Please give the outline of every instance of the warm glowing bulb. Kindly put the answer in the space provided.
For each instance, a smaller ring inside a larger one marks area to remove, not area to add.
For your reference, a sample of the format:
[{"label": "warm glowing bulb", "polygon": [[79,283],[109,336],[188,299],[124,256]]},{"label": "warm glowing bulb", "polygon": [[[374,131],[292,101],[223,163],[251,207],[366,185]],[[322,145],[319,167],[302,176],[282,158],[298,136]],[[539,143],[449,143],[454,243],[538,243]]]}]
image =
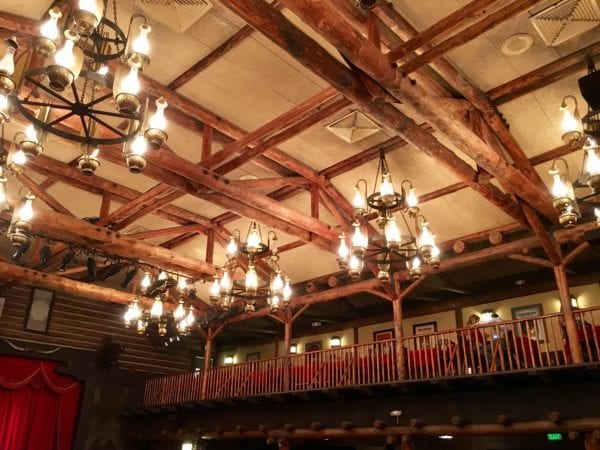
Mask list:
[{"label": "warm glowing bulb", "polygon": [[410,188],[408,192],[406,202],[407,206],[413,208],[417,206],[418,206],[418,199],[417,197],[415,188]]},{"label": "warm glowing bulb", "polygon": [[7,96],[3,94],[0,94],[0,114],[7,114],[8,112],[8,108],[9,104]]},{"label": "warm glowing bulb", "polygon": [[137,95],[141,88],[138,76],[138,67],[131,67],[129,73],[121,81],[121,92],[130,94]]},{"label": "warm glowing bulb", "polygon": [[156,298],[151,308],[151,310],[150,314],[152,317],[159,318],[163,313],[163,303],[160,297],[156,297]]},{"label": "warm glowing bulb", "polygon": [[102,65],[98,68],[97,73],[97,74],[103,76],[107,75],[109,71],[109,67],[106,65]]},{"label": "warm glowing bulb", "polygon": [[219,280],[217,276],[215,276],[211,285],[209,294],[211,298],[218,298],[220,293],[220,289]]},{"label": "warm glowing bulb", "polygon": [[21,166],[25,164],[27,160],[25,153],[20,149],[13,154],[12,159],[12,163],[16,165],[20,165]]},{"label": "warm glowing bulb", "polygon": [[45,37],[54,41],[55,41],[59,38],[60,34],[58,26],[58,21],[62,16],[61,11],[56,8],[51,8],[48,13],[50,17],[47,21],[42,24],[40,28],[40,34]]},{"label": "warm glowing bulb", "polygon": [[150,26],[145,24],[141,24],[139,28],[139,32],[138,36],[134,39],[131,47],[133,52],[139,53],[145,55],[149,55],[150,45],[148,39],[148,35],[151,30]]},{"label": "warm glowing bulb", "polygon": [[6,184],[5,182],[1,181],[0,182],[0,208],[3,208],[3,205],[5,205],[7,201]]},{"label": "warm glowing bulb", "polygon": [[245,280],[245,286],[247,291],[254,292],[258,289],[258,277],[255,269],[254,266],[249,266],[249,267],[246,273]]},{"label": "warm glowing bulb", "polygon": [[129,305],[126,311],[123,316],[124,321],[126,325],[129,325],[133,319],[132,312],[132,305]]},{"label": "warm glowing bulb", "polygon": [[352,246],[355,247],[362,248],[366,248],[367,246],[367,237],[362,233],[360,225],[356,224],[354,226],[355,228],[354,233],[352,239]]},{"label": "warm glowing bulb", "polygon": [[565,133],[579,130],[578,129],[578,123],[572,112],[566,107],[563,111],[563,117],[561,123],[561,127]]},{"label": "warm glowing bulb", "polygon": [[562,180],[559,173],[555,173],[553,176],[553,184],[551,192],[554,198],[561,198],[568,197],[568,188],[566,184]]},{"label": "warm glowing bulb", "polygon": [[168,277],[167,273],[164,271],[162,271],[159,273],[158,280],[166,280]]},{"label": "warm glowing bulb", "polygon": [[132,302],[131,306],[130,315],[132,321],[136,321],[140,318],[142,313],[138,303],[137,300]]},{"label": "warm glowing bulb", "polygon": [[177,288],[181,291],[185,290],[188,286],[187,279],[183,278],[179,278]]},{"label": "warm glowing bulb", "polygon": [[595,146],[586,149],[587,154],[587,158],[585,170],[589,175],[600,175],[600,160],[596,153]]},{"label": "warm glowing bulb", "polygon": [[281,271],[277,270],[275,274],[271,283],[271,291],[275,293],[278,293],[282,291],[284,284],[284,283],[283,279],[281,275]]},{"label": "warm glowing bulb", "polygon": [[389,174],[385,173],[384,175],[383,173],[382,180],[380,186],[380,193],[381,197],[387,197],[394,196],[395,194],[394,188]]},{"label": "warm glowing bulb", "polygon": [[27,195],[23,204],[21,208],[18,213],[18,219],[22,221],[31,221],[34,214],[32,204],[34,197],[33,196]]},{"label": "warm glowing bulb", "polygon": [[421,261],[419,257],[415,257],[412,261],[412,269],[419,269],[421,266]]},{"label": "warm glowing bulb", "polygon": [[165,114],[164,112],[168,104],[163,98],[158,98],[155,103],[157,108],[155,113],[151,117],[149,120],[149,127],[152,128],[162,130],[166,130],[167,124]]},{"label": "warm glowing bulb", "polygon": [[228,271],[225,271],[220,281],[220,290],[225,292],[230,290],[232,287],[232,280],[230,275]]},{"label": "warm glowing bulb", "polygon": [[96,148],[89,156],[93,159],[97,159],[99,155],[100,150],[98,149],[100,148]]},{"label": "warm glowing bulb", "polygon": [[340,244],[338,248],[338,256],[343,259],[347,259],[349,255],[349,249],[346,243],[345,237],[346,236],[342,234],[340,237]]},{"label": "warm glowing bulb", "polygon": [[192,305],[190,305],[186,319],[185,319],[187,326],[190,326],[194,324],[195,320],[194,309]]},{"label": "warm glowing bulb", "polygon": [[143,135],[137,135],[131,143],[130,146],[130,153],[138,155],[143,155],[146,153],[147,149],[147,143]]},{"label": "warm glowing bulb", "polygon": [[440,251],[438,247],[434,244],[431,251],[431,255],[432,257],[436,257],[440,256]]},{"label": "warm glowing bulb", "polygon": [[230,236],[230,239],[227,245],[226,249],[227,255],[228,257],[232,257],[236,255],[238,251],[238,248],[236,240],[234,236]]},{"label": "warm glowing bulb", "polygon": [[421,233],[419,239],[419,246],[422,247],[427,246],[431,246],[435,245],[434,237],[433,236],[430,231],[428,227],[429,224],[425,221],[422,225]]},{"label": "warm glowing bulb", "polygon": [[354,255],[352,255],[349,261],[349,269],[352,270],[361,270],[362,268],[362,262]]},{"label": "warm glowing bulb", "polygon": [[269,302],[272,307],[275,308],[279,307],[280,303],[280,296],[276,294],[275,294],[270,297]]},{"label": "warm glowing bulb", "polygon": [[394,218],[392,218],[387,220],[385,224],[384,231],[385,238],[388,243],[392,243],[399,244],[401,239],[400,231],[398,227]]},{"label": "warm glowing bulb", "polygon": [[292,289],[290,283],[290,279],[286,277],[284,285],[282,289],[282,293],[284,300],[288,301],[291,298],[292,294]]},{"label": "warm glowing bulb", "polygon": [[31,124],[26,128],[25,133],[25,135],[28,140],[33,142],[37,142],[37,132],[33,124]]},{"label": "warm glowing bulb", "polygon": [[147,272],[146,272],[141,282],[141,287],[145,289],[149,288],[151,284],[151,278],[149,273]]},{"label": "warm glowing bulb", "polygon": [[14,61],[14,56],[16,51],[16,47],[9,42],[12,40],[7,40],[6,52],[0,60],[0,73],[5,75],[10,76],[14,73],[15,68]]},{"label": "warm glowing bulb", "polygon": [[364,210],[365,208],[365,201],[364,197],[360,191],[360,189],[358,185],[354,187],[354,193],[352,203],[353,208],[357,210]]},{"label": "warm glowing bulb", "polygon": [[180,301],[177,307],[173,313],[173,317],[178,321],[182,319],[185,315],[185,310],[184,306],[183,301]]},{"label": "warm glowing bulb", "polygon": [[99,22],[101,18],[101,10],[98,5],[97,0],[79,0],[79,9],[82,10],[90,12],[95,15],[98,20]]},{"label": "warm glowing bulb", "polygon": [[54,59],[57,65],[61,66],[67,69],[72,70],[75,63],[75,56],[73,52],[74,46],[74,41],[70,39],[66,39],[64,44],[62,48],[55,53]]},{"label": "warm glowing bulb", "polygon": [[246,248],[250,251],[256,251],[260,248],[261,244],[260,233],[259,235],[258,229],[256,223],[253,222],[250,231],[246,240]]}]

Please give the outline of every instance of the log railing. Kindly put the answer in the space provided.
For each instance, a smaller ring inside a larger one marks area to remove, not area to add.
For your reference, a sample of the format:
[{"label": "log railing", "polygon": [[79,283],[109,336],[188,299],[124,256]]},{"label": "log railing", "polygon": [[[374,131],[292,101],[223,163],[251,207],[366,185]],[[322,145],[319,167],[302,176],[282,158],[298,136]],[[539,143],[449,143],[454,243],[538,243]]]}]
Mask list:
[{"label": "log railing", "polygon": [[[381,384],[402,381],[398,375],[399,362],[396,355],[394,340],[389,340],[268,359],[241,364],[211,368],[206,374],[192,373],[148,380],[143,403],[147,406],[184,403],[202,400],[212,400],[335,388]],[[564,316],[560,313],[543,316],[490,323],[471,327],[403,337],[405,379],[412,380],[465,376],[563,366],[572,363],[564,326]],[[600,362],[600,307],[577,310],[573,313],[585,362]],[[201,398],[202,376],[206,376],[206,394]]]}]

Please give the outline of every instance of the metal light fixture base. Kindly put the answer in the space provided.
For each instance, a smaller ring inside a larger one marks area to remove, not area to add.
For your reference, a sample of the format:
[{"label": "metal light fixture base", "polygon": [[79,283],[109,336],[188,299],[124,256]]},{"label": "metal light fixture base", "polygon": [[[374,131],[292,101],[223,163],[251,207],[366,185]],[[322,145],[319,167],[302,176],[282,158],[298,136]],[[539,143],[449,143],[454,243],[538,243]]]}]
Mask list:
[{"label": "metal light fixture base", "polygon": [[16,88],[16,83],[12,78],[7,75],[3,74],[0,73],[0,93],[7,96],[14,92]]},{"label": "metal light fixture base", "polygon": [[163,144],[167,141],[168,137],[167,133],[161,129],[155,128],[148,128],[144,133],[144,137],[150,148],[154,150],[159,150]]},{"label": "metal light fixture base", "polygon": [[122,114],[128,116],[134,116],[139,110],[141,106],[141,102],[140,98],[136,95],[128,93],[119,93],[115,99],[116,106],[118,111]]},{"label": "metal light fixture base", "polygon": [[98,18],[92,12],[80,9],[72,12],[72,17],[77,27],[77,31],[81,34],[87,36],[91,35],[99,23]]},{"label": "metal light fixture base", "polygon": [[564,143],[572,147],[573,148],[577,147],[578,143],[581,141],[582,137],[582,133],[576,130],[572,131],[570,131],[563,134],[561,137]]},{"label": "metal light fixture base", "polygon": [[148,56],[144,54],[136,52],[132,52],[126,55],[126,60],[129,66],[136,67],[140,69],[138,70],[142,70],[151,62]]},{"label": "metal light fixture base", "polygon": [[138,174],[141,173],[147,164],[147,159],[143,155],[135,154],[128,154],[126,157],[126,163],[130,173]]},{"label": "metal light fixture base", "polygon": [[565,228],[571,228],[575,226],[578,220],[578,216],[575,212],[567,210],[560,214],[559,219],[559,223]]},{"label": "metal light fixture base", "polygon": [[101,164],[98,159],[87,156],[81,156],[78,161],[78,165],[79,169],[83,174],[91,177],[100,166]]},{"label": "metal light fixture base", "polygon": [[63,91],[73,83],[74,79],[74,74],[68,69],[62,66],[58,65],[50,65],[47,69],[47,73],[49,81],[49,85],[54,91],[61,92]]},{"label": "metal light fixture base", "polygon": [[588,186],[592,189],[594,193],[596,193],[600,192],[600,174],[596,174],[594,175],[590,175],[588,178],[587,182]]},{"label": "metal light fixture base", "polygon": [[42,153],[43,147],[40,143],[33,141],[28,140],[24,140],[19,143],[20,148],[23,152],[28,162],[33,160]]},{"label": "metal light fixture base", "polygon": [[43,36],[37,36],[34,43],[35,51],[40,54],[43,58],[47,58],[55,53],[58,47],[56,43],[51,39],[47,37]]}]

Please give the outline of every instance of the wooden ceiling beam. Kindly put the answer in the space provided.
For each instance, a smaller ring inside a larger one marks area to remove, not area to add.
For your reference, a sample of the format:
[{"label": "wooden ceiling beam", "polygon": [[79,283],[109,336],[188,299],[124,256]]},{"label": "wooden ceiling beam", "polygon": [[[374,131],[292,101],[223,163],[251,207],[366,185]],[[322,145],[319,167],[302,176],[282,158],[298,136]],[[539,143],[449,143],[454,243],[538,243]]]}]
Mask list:
[{"label": "wooden ceiling beam", "polygon": [[[442,76],[449,85],[466,98],[476,109],[480,111],[484,119],[496,135],[516,165],[533,183],[538,189],[545,190],[545,186],[537,173],[528,162],[525,153],[510,133],[505,121],[489,97],[485,94],[466,77],[452,64],[443,57],[439,57],[431,63],[431,67]],[[381,1],[380,4],[374,8],[373,12],[403,40],[409,40],[419,33],[416,29],[394,9],[393,5]],[[545,202],[550,203],[549,196]],[[426,44],[425,49],[430,48]]]},{"label": "wooden ceiling beam", "polygon": [[[345,95],[374,116],[394,129],[408,142],[423,150],[443,163],[446,168],[479,192],[487,199],[518,221],[525,223],[520,207],[511,199],[493,185],[481,186],[476,181],[476,175],[473,169],[459,158],[450,150],[391,105],[387,104],[379,105],[374,104],[362,85],[350,70],[333,58],[318,44],[296,28],[281,14],[265,5],[254,1],[244,3],[234,0],[225,5],[240,15],[282,48],[286,49],[293,44],[295,48],[301,48],[303,52],[294,52],[293,56],[316,73],[334,85]],[[352,35],[357,35],[350,30],[345,30]],[[278,30],[286,30],[285,36]],[[328,4],[322,4],[326,8]]]},{"label": "wooden ceiling beam", "polygon": [[16,176],[22,184],[38,198],[48,205],[51,209],[57,212],[65,215],[75,217],[68,209],[52,196],[44,189],[24,173],[20,173]]},{"label": "wooden ceiling beam", "polygon": [[[340,19],[335,7],[323,0],[300,0],[296,1],[284,0],[283,3],[344,53],[345,57],[379,83],[391,94],[416,110],[423,118],[443,132],[452,142],[475,160],[479,166],[496,176],[502,185],[519,194],[525,201],[548,217],[554,220],[557,215],[552,205],[550,194],[546,189],[532,183],[530,178],[518,169],[509,165],[491,148],[469,129],[456,120],[453,115],[440,106],[438,100],[430,95],[418,85],[405,78],[398,79],[395,72],[385,57],[377,48],[354,32],[349,24]],[[404,136],[406,140],[408,132],[412,133],[413,144],[431,153],[431,136],[424,132],[410,118],[404,117]],[[302,40],[306,46],[308,37],[303,35]],[[438,146],[448,149],[434,138]],[[321,69],[325,69],[325,65],[320,61]],[[327,69],[331,70],[331,64],[326,64]],[[413,138],[418,138],[420,142],[415,142]]]},{"label": "wooden ceiling beam", "polygon": [[500,105],[512,100],[520,97],[565,78],[586,68],[588,63],[587,59],[590,57],[595,61],[600,60],[600,42],[596,42],[583,48],[527,73],[512,80],[487,91],[487,95],[496,105]]},{"label": "wooden ceiling beam", "polygon": [[246,189],[274,189],[286,186],[305,186],[310,183],[306,178],[299,176],[293,177],[266,178],[252,179],[246,179],[232,180],[231,183]]},{"label": "wooden ceiling beam", "polygon": [[478,22],[466,28],[428,50],[417,56],[408,62],[400,66],[399,70],[405,74],[410,74],[422,66],[427,64],[451,50],[468,42],[473,39],[539,2],[541,0],[516,0],[507,6],[487,16]]},{"label": "wooden ceiling beam", "polygon": [[210,65],[226,54],[230,50],[236,46],[249,36],[253,32],[253,28],[248,26],[244,26],[221,44],[169,83],[167,87],[174,90],[177,89],[189,81]]},{"label": "wooden ceiling beam", "polygon": [[170,235],[182,235],[191,232],[202,232],[207,229],[201,225],[195,224],[188,225],[165,228],[155,230],[151,230],[132,233],[127,234],[127,236],[136,239],[140,240],[149,239],[153,239],[158,237],[162,237]]},{"label": "wooden ceiling beam", "polygon": [[389,52],[387,55],[391,62],[395,62],[401,59],[408,54],[440,38],[485,14],[489,11],[490,7],[499,2],[499,0],[473,0],[414,36],[403,44]]}]

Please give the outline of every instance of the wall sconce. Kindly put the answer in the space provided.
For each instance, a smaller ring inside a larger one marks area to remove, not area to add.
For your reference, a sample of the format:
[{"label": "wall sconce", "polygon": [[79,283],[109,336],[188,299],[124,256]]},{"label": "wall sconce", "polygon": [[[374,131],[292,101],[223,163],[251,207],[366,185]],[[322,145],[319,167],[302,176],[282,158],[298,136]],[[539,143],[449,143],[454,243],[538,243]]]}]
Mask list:
[{"label": "wall sconce", "polygon": [[225,356],[224,360],[224,364],[227,365],[233,365],[234,363],[234,356],[230,355],[226,356]]},{"label": "wall sconce", "polygon": [[341,338],[338,336],[332,336],[330,340],[330,347],[332,348],[336,348],[341,347]]},{"label": "wall sconce", "polygon": [[294,343],[290,345],[289,352],[291,354],[297,354],[298,352],[298,348],[297,344]]},{"label": "wall sconce", "polygon": [[484,323],[491,322],[494,317],[494,311],[491,309],[485,309],[487,310],[483,310],[481,314],[481,322]]},{"label": "wall sconce", "polygon": [[572,295],[571,294],[570,300],[571,306],[573,309],[577,309],[579,308],[578,303],[578,301],[576,297]]},{"label": "wall sconce", "polygon": [[184,440],[186,441],[183,441],[181,446],[181,450],[194,450],[194,445],[193,441],[189,440]]}]

